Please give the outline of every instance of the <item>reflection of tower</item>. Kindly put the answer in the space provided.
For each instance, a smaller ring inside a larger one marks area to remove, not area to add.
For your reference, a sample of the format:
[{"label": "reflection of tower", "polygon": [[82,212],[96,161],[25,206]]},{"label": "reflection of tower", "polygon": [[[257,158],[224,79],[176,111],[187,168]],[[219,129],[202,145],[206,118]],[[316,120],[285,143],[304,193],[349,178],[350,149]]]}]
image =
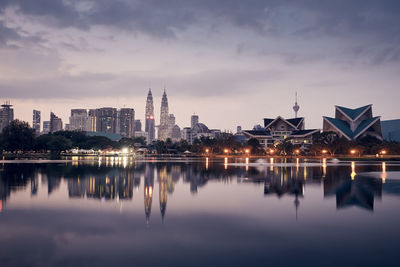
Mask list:
[{"label": "reflection of tower", "polygon": [[145,178],[144,183],[144,205],[146,218],[146,222],[148,225],[151,212],[152,200],[153,193],[154,179],[154,171],[153,166],[149,164],[146,168]]},{"label": "reflection of tower", "polygon": [[165,212],[166,212],[167,200],[167,170],[165,166],[159,173],[159,194],[160,208],[161,216],[162,220],[164,220]]},{"label": "reflection of tower", "polygon": [[169,136],[168,131],[169,133],[169,118],[168,101],[165,89],[164,90],[164,91],[161,104],[160,115],[160,120],[159,135],[159,139],[165,141]]},{"label": "reflection of tower", "polygon": [[149,90],[146,103],[145,118],[145,132],[149,133],[148,134],[149,142],[150,143],[154,140],[155,136],[155,130],[154,111],[153,98],[152,93],[150,88]]},{"label": "reflection of tower", "polygon": [[297,91],[295,94],[295,106],[294,104],[293,109],[295,113],[295,117],[296,119],[298,115],[297,115],[300,108],[300,107],[297,102]]},{"label": "reflection of tower", "polygon": [[298,209],[300,202],[298,198],[298,194],[296,192],[295,196],[295,200],[294,203],[296,210],[296,222],[298,219]]}]

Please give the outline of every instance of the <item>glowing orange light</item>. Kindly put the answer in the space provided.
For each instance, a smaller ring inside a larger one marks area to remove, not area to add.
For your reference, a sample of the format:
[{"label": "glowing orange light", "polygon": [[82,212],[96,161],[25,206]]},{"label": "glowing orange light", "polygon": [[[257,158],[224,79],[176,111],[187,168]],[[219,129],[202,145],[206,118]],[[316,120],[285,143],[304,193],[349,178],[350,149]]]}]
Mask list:
[{"label": "glowing orange light", "polygon": [[250,153],[250,150],[249,149],[245,149],[245,153],[248,154]]},{"label": "glowing orange light", "polygon": [[269,151],[272,155],[275,151],[274,149],[270,149]]},{"label": "glowing orange light", "polygon": [[297,154],[301,153],[300,152],[299,148],[298,150],[297,148],[294,152]]},{"label": "glowing orange light", "polygon": [[204,150],[206,151],[204,152],[209,153],[209,149],[208,148]]},{"label": "glowing orange light", "polygon": [[353,149],[351,150],[350,151],[351,154],[356,154],[357,152],[357,150]]},{"label": "glowing orange light", "polygon": [[224,153],[228,153],[230,151],[228,149],[224,149]]},{"label": "glowing orange light", "polygon": [[323,153],[321,154],[326,154],[328,151],[325,149],[324,148],[321,152]]},{"label": "glowing orange light", "polygon": [[387,154],[387,151],[386,150],[382,150],[380,153],[383,155]]}]

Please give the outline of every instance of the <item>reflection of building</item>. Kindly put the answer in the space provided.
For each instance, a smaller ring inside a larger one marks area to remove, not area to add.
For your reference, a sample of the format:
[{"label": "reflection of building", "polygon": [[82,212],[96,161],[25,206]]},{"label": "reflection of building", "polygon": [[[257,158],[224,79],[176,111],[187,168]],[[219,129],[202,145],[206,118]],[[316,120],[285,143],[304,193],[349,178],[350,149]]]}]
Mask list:
[{"label": "reflection of building", "polygon": [[151,143],[155,138],[155,128],[154,111],[153,98],[152,93],[150,88],[149,90],[146,102],[145,115],[145,132],[149,133],[148,134],[148,142]]},{"label": "reflection of building", "polygon": [[285,119],[279,115],[276,119],[268,118],[264,118],[264,127],[256,128],[252,130],[244,130],[242,131],[245,136],[247,140],[253,138],[257,139],[262,146],[266,148],[278,143],[287,138],[289,138],[293,144],[301,146],[305,148],[310,146],[312,143],[312,136],[320,131],[317,129],[305,129],[304,120],[303,116],[299,118]]},{"label": "reflection of building", "polygon": [[40,133],[41,119],[41,112],[37,110],[33,110],[33,117],[32,126],[34,130],[35,128],[35,133],[38,134]]},{"label": "reflection of building", "polygon": [[14,111],[11,104],[9,104],[11,103],[6,101],[2,106],[1,104],[0,113],[0,133],[2,132],[4,128],[10,124],[14,119]]},{"label": "reflection of building", "polygon": [[149,223],[150,216],[151,212],[152,201],[154,184],[154,169],[153,165],[150,164],[146,166],[146,168],[144,182],[144,206],[145,210],[146,222]]},{"label": "reflection of building", "polygon": [[166,214],[167,200],[167,170],[165,165],[160,171],[159,169],[159,195],[160,209],[162,220],[164,220],[165,212]]},{"label": "reflection of building", "polygon": [[61,131],[63,128],[63,124],[61,118],[57,117],[52,111],[50,114],[50,128],[49,132],[54,132]]},{"label": "reflection of building", "polygon": [[378,139],[382,140],[382,132],[380,120],[380,117],[373,117],[372,110],[372,105],[368,105],[355,109],[351,109],[339,106],[335,106],[335,118],[323,117],[323,131],[326,132],[330,131],[335,132],[339,134],[339,136],[343,137],[349,140],[354,140],[362,138],[366,136],[372,136]]}]

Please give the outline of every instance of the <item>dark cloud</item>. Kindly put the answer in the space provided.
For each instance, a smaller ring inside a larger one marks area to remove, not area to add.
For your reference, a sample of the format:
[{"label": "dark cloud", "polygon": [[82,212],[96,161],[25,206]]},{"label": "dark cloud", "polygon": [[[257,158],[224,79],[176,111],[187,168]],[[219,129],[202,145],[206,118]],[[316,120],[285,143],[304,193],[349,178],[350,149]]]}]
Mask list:
[{"label": "dark cloud", "polygon": [[206,23],[212,26],[217,26],[221,24],[230,24],[234,26],[250,29],[262,34],[270,33],[280,34],[285,33],[312,36],[318,34],[337,35],[370,34],[398,41],[400,30],[400,2],[388,0],[380,1],[300,1],[255,0],[243,1],[239,0],[219,1],[210,0],[198,1],[191,0],[171,1],[156,0],[138,1],[107,0],[87,1],[39,0],[35,1],[15,0],[0,0],[0,9],[4,11],[9,6],[17,7],[19,13],[38,19],[50,26],[57,27],[73,27],[81,29],[89,29],[94,25],[100,25],[114,27],[135,32],[139,32],[159,37],[173,37],[177,31],[186,29],[191,25],[199,23]]}]

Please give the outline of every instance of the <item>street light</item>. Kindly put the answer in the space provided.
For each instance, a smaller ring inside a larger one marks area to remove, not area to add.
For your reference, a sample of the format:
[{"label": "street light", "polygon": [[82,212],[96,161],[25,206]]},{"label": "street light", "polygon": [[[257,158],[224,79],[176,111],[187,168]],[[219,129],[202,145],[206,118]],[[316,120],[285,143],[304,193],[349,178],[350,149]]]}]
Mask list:
[{"label": "street light", "polygon": [[381,154],[383,155],[387,154],[387,151],[385,150],[381,150],[380,153]]},{"label": "street light", "polygon": [[351,154],[353,155],[357,153],[357,150],[353,149],[351,149],[350,151],[350,155]]},{"label": "street light", "polygon": [[249,149],[245,149],[245,153],[248,154],[250,153],[250,150]]},{"label": "street light", "polygon": [[295,154],[300,154],[300,149],[296,149],[294,150]]},{"label": "street light", "polygon": [[228,149],[224,149],[224,153],[226,154],[230,152],[229,151]]},{"label": "street light", "polygon": [[205,150],[206,151],[204,152],[208,154],[209,153],[209,149],[207,147]]},{"label": "street light", "polygon": [[276,151],[274,149],[269,149],[270,154],[272,154]]},{"label": "street light", "polygon": [[320,152],[323,154],[327,154],[329,152],[325,149],[324,149]]}]

